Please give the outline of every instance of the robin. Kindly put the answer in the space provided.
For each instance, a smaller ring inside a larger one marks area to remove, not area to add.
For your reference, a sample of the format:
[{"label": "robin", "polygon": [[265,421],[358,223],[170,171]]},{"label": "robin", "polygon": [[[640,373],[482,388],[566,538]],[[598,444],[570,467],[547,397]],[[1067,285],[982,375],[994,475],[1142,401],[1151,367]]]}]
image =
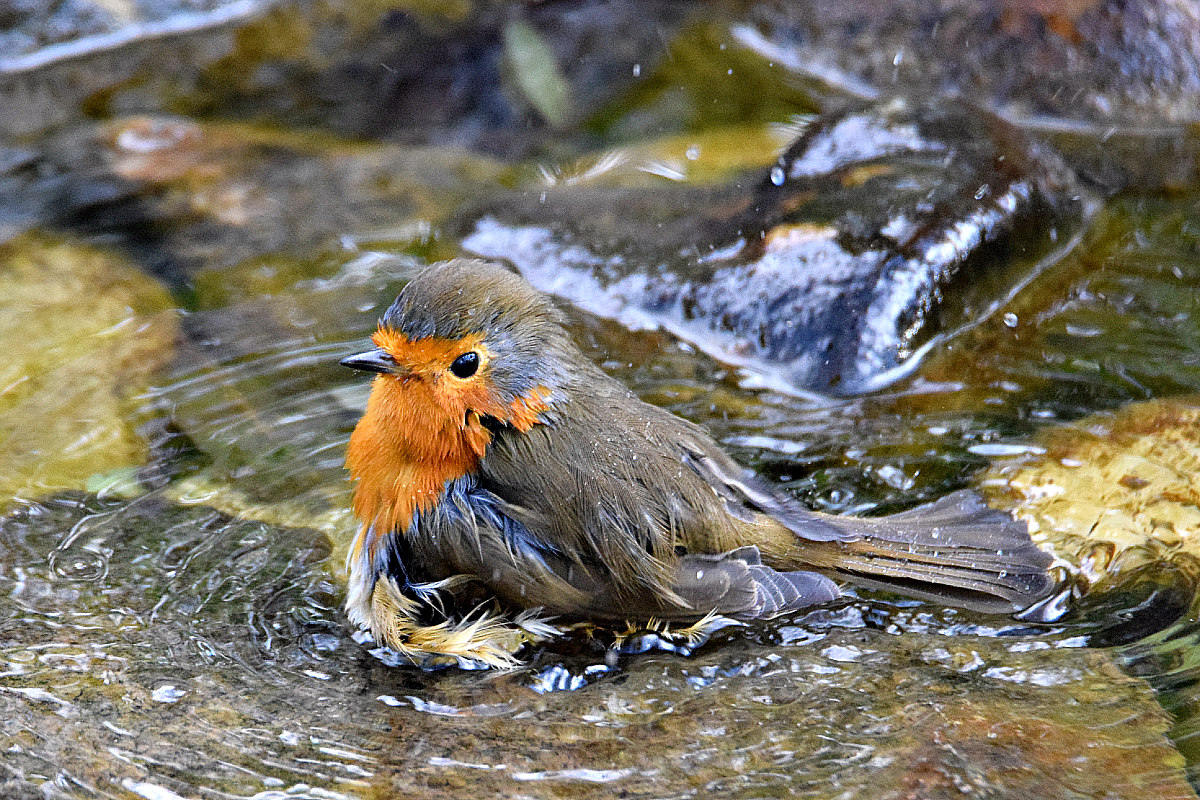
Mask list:
[{"label": "robin", "polygon": [[838,598],[838,579],[987,612],[1013,613],[1049,592],[1048,557],[1033,544],[1024,525],[965,490],[891,517],[857,518],[816,513],[741,467],[700,427],[642,400],[587,359],[566,332],[562,312],[523,278],[492,262],[460,259],[429,266],[414,277],[382,317],[370,350],[342,359],[342,365],[376,374],[365,412],[351,436],[346,462],[354,485],[353,510],[362,524],[348,554],[348,617],[379,641],[403,652],[443,653],[503,662],[493,640],[504,628],[492,618],[453,623],[439,616],[443,595],[469,583],[480,585],[507,607],[527,610],[516,622],[535,635],[540,623],[531,613],[593,621],[662,620],[684,624],[715,615],[742,621],[769,618]]}]

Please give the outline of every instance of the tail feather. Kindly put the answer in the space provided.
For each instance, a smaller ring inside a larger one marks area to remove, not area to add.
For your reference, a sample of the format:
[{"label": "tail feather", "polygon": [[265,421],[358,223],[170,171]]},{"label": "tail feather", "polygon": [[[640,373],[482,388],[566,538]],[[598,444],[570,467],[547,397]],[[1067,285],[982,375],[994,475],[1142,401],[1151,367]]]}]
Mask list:
[{"label": "tail feather", "polygon": [[746,522],[733,539],[721,542],[722,549],[753,544],[759,546],[766,565],[782,573],[815,568],[827,574],[861,584],[898,591],[904,594],[991,612],[1011,612],[1029,606],[1049,593],[1054,584],[1047,571],[1052,559],[1031,541],[1025,524],[1006,513],[987,507],[978,495],[968,490],[955,492],[935,502],[886,517],[862,518],[827,515],[812,511],[788,495],[776,491],[717,452],[683,442],[682,460],[713,489],[733,515]]},{"label": "tail feather", "polygon": [[836,575],[865,586],[891,590],[914,596],[988,612],[1010,612],[1026,607],[1047,594],[1054,585],[1047,571],[1052,559],[1031,541],[1025,524],[1006,513],[990,508],[972,491],[959,491],[927,505],[887,517],[873,518],[836,517],[828,519],[847,534],[824,565]]}]

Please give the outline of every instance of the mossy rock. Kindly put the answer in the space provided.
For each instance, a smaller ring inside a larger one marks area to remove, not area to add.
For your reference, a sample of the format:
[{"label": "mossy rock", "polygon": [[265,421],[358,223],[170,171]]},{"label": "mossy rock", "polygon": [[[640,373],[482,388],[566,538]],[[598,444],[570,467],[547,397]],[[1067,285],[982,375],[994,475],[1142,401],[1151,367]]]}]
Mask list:
[{"label": "mossy rock", "polygon": [[1200,576],[1200,396],[1138,402],[1114,412],[1090,416],[1064,427],[1048,429],[1039,436],[1038,452],[993,463],[979,483],[996,505],[1013,508],[1015,514],[1028,522],[1036,542],[1077,570],[1081,588],[1119,584],[1121,574],[1154,563],[1168,564],[1193,576]]},{"label": "mossy rock", "polygon": [[168,293],[155,281],[112,252],[30,234],[0,246],[0,345],[6,357],[0,367],[0,462],[6,465],[0,477],[0,505],[16,497],[34,497],[66,489],[102,488],[129,483],[130,469],[145,463],[148,449],[130,422],[130,409],[136,396],[148,389],[151,376],[170,356],[177,333],[177,322]]}]

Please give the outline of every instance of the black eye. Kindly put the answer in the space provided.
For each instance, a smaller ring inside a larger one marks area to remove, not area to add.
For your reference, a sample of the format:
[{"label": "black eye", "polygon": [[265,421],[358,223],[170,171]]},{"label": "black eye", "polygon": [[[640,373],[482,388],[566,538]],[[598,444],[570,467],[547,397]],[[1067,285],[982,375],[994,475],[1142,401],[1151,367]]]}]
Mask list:
[{"label": "black eye", "polygon": [[464,354],[455,359],[450,368],[451,373],[461,379],[466,379],[474,375],[478,368],[479,360],[478,354],[472,351]]}]

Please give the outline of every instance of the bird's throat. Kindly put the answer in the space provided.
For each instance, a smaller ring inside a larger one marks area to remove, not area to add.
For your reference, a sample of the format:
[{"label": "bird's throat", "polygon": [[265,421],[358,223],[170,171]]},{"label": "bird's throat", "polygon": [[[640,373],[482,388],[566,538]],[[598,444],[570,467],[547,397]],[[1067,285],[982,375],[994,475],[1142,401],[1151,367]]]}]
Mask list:
[{"label": "bird's throat", "polygon": [[356,516],[369,528],[373,528],[381,534],[407,529],[415,514],[431,509],[443,492],[447,482],[475,471],[492,437],[476,414],[452,415],[439,404],[428,386],[418,381],[405,383],[390,376],[380,376],[374,383],[365,413],[352,434],[347,454],[347,466],[356,484],[353,505]]}]

